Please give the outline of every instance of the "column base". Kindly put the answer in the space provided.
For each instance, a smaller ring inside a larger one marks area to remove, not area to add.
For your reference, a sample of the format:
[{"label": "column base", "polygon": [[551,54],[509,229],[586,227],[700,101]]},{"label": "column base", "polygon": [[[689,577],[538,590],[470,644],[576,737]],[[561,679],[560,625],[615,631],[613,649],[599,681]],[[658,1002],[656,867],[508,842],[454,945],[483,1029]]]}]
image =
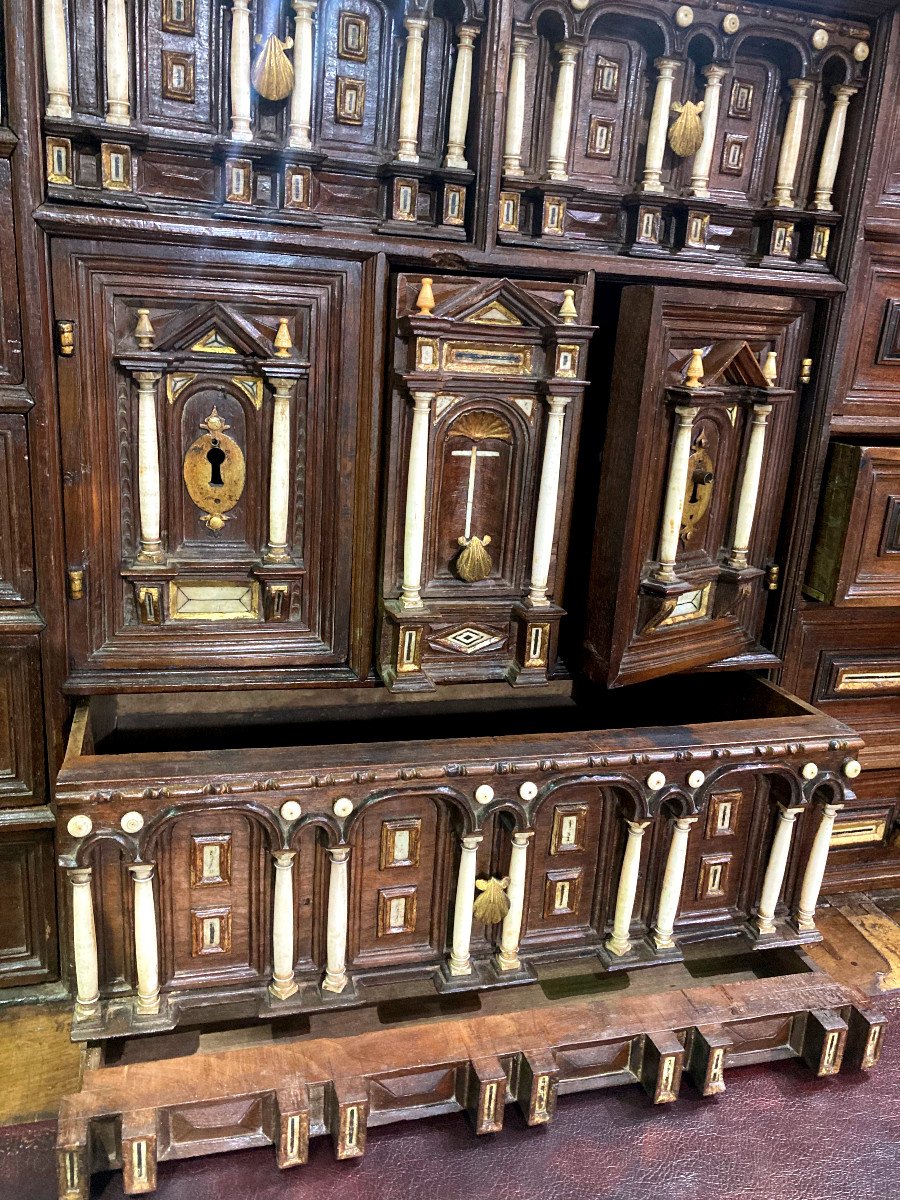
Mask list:
[{"label": "column base", "polygon": [[131,126],[131,115],[127,112],[115,112],[111,111],[107,112],[105,120],[108,125],[113,125],[123,127]]},{"label": "column base", "polygon": [[76,1001],[74,1008],[73,1019],[77,1022],[91,1023],[99,1020],[101,1016],[101,1006],[99,998],[97,1000],[89,1003],[84,1003]]},{"label": "column base", "polygon": [[236,142],[249,142],[253,140],[253,134],[249,126],[246,129],[242,128],[233,128],[230,136],[230,140]]},{"label": "column base", "polygon": [[468,171],[468,165],[467,161],[464,157],[456,155],[452,156],[448,155],[444,161],[444,169],[454,169]]},{"label": "column base", "polygon": [[289,980],[283,981],[273,980],[269,985],[268,990],[270,995],[277,1000],[283,1001],[288,999],[299,991],[299,986],[292,976]]},{"label": "column base", "polygon": [[492,961],[495,970],[499,973],[516,972],[522,970],[522,964],[518,956],[508,956],[500,952],[495,955]]},{"label": "column base", "polygon": [[600,962],[609,972],[625,971],[646,966],[657,965],[662,962],[679,962],[683,960],[683,953],[676,944],[670,949],[656,949],[649,937],[637,936],[629,940],[628,949],[623,952],[611,947],[612,938],[607,939],[597,952]]},{"label": "column base", "polygon": [[67,119],[71,119],[72,115],[71,105],[62,101],[55,101],[51,98],[44,115],[49,118]]},{"label": "column base", "polygon": [[818,932],[815,922],[814,917],[807,917],[797,914],[790,918],[788,923],[794,929],[801,934]]},{"label": "column base", "polygon": [[618,957],[623,957],[631,952],[633,948],[633,943],[628,939],[620,939],[613,937],[608,937],[604,943],[604,948],[610,953]]},{"label": "column base", "polygon": [[447,993],[470,991],[479,991],[494,982],[493,975],[486,972],[484,963],[476,962],[473,958],[470,962],[470,971],[465,974],[454,974],[448,959],[440,963],[433,977],[435,987],[438,992]]},{"label": "column base", "polygon": [[336,976],[330,980],[327,973],[319,986],[320,999],[324,1001],[340,999],[344,1001],[356,998],[356,988],[349,975],[345,974],[341,977]]},{"label": "column base", "polygon": [[154,998],[144,999],[138,997],[135,1002],[135,1007],[134,1011],[136,1017],[155,1017],[159,1015],[160,1009],[160,996],[158,991]]},{"label": "column base", "polygon": [[166,562],[166,555],[162,548],[161,543],[144,543],[137,556],[137,561],[157,565],[164,565]]}]

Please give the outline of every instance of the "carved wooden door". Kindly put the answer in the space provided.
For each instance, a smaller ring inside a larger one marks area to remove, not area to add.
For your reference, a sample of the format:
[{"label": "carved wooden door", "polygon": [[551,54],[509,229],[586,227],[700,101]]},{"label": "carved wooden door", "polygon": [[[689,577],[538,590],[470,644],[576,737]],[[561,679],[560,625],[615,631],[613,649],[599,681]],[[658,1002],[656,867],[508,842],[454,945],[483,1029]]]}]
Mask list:
[{"label": "carved wooden door", "polygon": [[601,473],[586,646],[587,672],[613,686],[718,662],[757,667],[779,662],[761,640],[767,601],[778,581],[776,554],[792,458],[803,418],[802,389],[811,304],[794,298],[682,288],[627,287],[623,290]]}]

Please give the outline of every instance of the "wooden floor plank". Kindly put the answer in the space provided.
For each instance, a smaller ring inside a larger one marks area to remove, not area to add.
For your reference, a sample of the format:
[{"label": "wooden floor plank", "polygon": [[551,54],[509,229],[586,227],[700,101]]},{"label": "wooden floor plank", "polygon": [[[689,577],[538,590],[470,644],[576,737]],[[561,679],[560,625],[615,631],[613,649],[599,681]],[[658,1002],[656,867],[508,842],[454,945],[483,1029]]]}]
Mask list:
[{"label": "wooden floor plank", "polygon": [[28,1005],[4,1013],[0,1050],[0,1125],[12,1125],[56,1116],[61,1097],[80,1087],[82,1048],[71,1041],[71,1012],[68,1008]]}]

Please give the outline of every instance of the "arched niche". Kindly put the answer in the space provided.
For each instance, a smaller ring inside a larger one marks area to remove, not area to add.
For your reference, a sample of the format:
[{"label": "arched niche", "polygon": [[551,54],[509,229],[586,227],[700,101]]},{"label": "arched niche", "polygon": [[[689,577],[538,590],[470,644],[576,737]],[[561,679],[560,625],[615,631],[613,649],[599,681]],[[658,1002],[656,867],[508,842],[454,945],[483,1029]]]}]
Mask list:
[{"label": "arched niche", "polygon": [[314,123],[313,144],[329,155],[348,154],[355,158],[384,159],[388,143],[389,85],[396,73],[399,50],[404,34],[401,13],[395,14],[377,0],[354,0],[352,11],[340,0],[323,0],[318,9],[315,45]]},{"label": "arched niche", "polygon": [[108,997],[131,992],[136,984],[134,943],[133,886],[128,866],[133,859],[118,837],[100,837],[93,841],[79,861],[81,865],[90,867],[94,918],[97,942],[99,983],[101,996]]},{"label": "arched niche", "polygon": [[450,879],[452,808],[438,797],[423,790],[389,794],[368,803],[350,831],[350,918],[348,944],[348,965],[356,971],[394,965],[424,965],[438,962],[445,948],[448,901],[454,881]]}]

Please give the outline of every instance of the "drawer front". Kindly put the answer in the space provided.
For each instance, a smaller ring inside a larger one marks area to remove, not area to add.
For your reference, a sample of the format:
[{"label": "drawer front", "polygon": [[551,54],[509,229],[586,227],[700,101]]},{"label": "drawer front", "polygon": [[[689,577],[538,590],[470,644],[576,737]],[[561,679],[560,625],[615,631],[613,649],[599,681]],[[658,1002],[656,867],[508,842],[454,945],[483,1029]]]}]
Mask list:
[{"label": "drawer front", "polygon": [[3,830],[0,834],[0,988],[39,984],[53,980],[57,974],[56,917],[53,852],[53,829]]},{"label": "drawer front", "polygon": [[805,591],[811,598],[835,604],[895,605],[900,603],[900,447],[862,447],[844,443],[833,445],[814,541]]},{"label": "drawer front", "polygon": [[34,581],[30,492],[26,419],[21,415],[0,415],[0,606],[30,605],[34,599]]},{"label": "drawer front", "polygon": [[3,636],[0,640],[0,807],[42,804],[45,795],[41,713],[42,709],[38,640],[36,636]]},{"label": "drawer front", "polygon": [[825,889],[834,892],[880,887],[897,886],[900,880],[900,770],[865,772],[854,784],[854,797],[849,797],[844,807],[837,815],[833,829],[827,870],[824,883]]}]

